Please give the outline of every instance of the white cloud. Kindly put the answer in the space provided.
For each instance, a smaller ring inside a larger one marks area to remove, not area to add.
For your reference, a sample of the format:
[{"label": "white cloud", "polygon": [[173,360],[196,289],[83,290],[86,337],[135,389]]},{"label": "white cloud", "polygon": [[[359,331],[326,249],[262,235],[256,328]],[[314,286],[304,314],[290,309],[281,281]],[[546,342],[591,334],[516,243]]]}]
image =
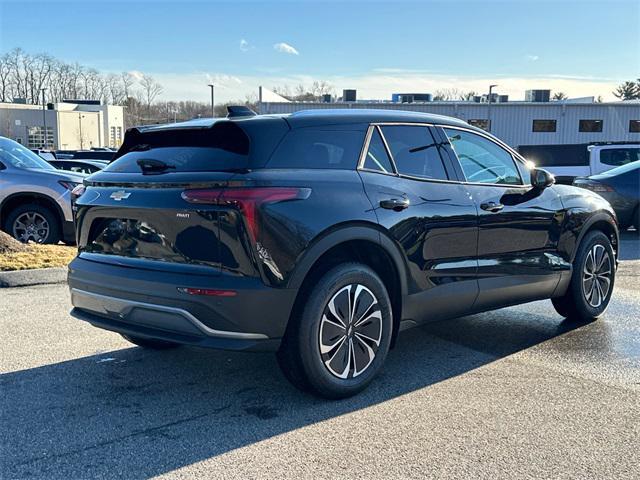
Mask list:
[{"label": "white cloud", "polygon": [[141,72],[136,70],[132,70],[132,71],[127,72],[138,81],[139,81],[143,78],[144,74]]},{"label": "white cloud", "polygon": [[335,87],[337,94],[346,88],[357,88],[359,99],[390,99],[392,93],[417,91],[434,93],[438,89],[455,88],[464,92],[472,90],[479,93],[486,93],[490,84],[500,84],[494,91],[509,95],[510,100],[523,100],[525,89],[547,88],[567,93],[571,97],[596,96],[601,95],[606,102],[617,100],[611,93],[623,79],[615,78],[584,78],[553,74],[529,76],[458,76],[432,73],[390,72],[371,71],[358,75],[343,76],[335,75],[316,76],[297,74],[289,74],[268,71],[252,75],[232,75],[221,72],[161,73],[151,71],[149,73],[164,87],[161,100],[193,100],[207,102],[210,98],[210,91],[206,85],[213,82],[216,86],[216,102],[241,100],[250,94],[256,94],[260,85],[270,89],[275,86],[287,86],[292,90],[299,84],[310,85],[316,80],[325,80]]},{"label": "white cloud", "polygon": [[250,50],[252,47],[247,40],[243,38],[240,41],[239,47],[242,52],[246,52]]},{"label": "white cloud", "polygon": [[299,53],[297,49],[287,43],[281,42],[273,45],[273,47],[276,51],[287,54],[294,55],[299,55]]},{"label": "white cloud", "polygon": [[526,55],[526,59],[530,61],[534,62],[540,59],[538,55],[534,55],[530,54],[528,55]]}]

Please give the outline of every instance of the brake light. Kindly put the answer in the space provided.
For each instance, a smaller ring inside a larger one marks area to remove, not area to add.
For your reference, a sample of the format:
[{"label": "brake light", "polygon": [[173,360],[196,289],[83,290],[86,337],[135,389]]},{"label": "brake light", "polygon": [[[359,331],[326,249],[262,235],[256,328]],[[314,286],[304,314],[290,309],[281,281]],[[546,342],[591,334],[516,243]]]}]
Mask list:
[{"label": "brake light", "polygon": [[257,214],[258,207],[264,204],[308,198],[311,192],[310,188],[286,187],[239,187],[234,188],[199,189],[185,190],[181,195],[185,201],[195,204],[208,204],[231,207],[240,210],[246,221],[251,236],[254,241],[259,237]]}]

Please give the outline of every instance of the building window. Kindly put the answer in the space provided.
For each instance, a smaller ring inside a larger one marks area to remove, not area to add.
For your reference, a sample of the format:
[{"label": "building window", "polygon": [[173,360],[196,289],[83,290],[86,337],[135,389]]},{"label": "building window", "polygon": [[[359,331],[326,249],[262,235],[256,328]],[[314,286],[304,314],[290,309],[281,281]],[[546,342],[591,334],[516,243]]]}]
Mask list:
[{"label": "building window", "polygon": [[629,132],[632,133],[640,133],[640,120],[630,120],[629,125]]},{"label": "building window", "polygon": [[28,147],[34,149],[54,149],[54,141],[53,128],[46,126],[46,145],[45,142],[44,127],[38,126],[33,127],[28,127],[27,130],[28,135],[27,144]]},{"label": "building window", "polygon": [[533,132],[556,132],[556,120],[533,120],[532,129]]},{"label": "building window", "polygon": [[486,131],[490,131],[490,121],[487,119],[469,119],[468,122],[471,126],[477,127],[482,129]]},{"label": "building window", "polygon": [[579,120],[579,132],[602,132],[603,128],[603,120]]},{"label": "building window", "polygon": [[119,147],[122,143],[122,127],[118,126],[118,127],[111,126],[109,132],[110,132],[109,145],[111,147]]}]

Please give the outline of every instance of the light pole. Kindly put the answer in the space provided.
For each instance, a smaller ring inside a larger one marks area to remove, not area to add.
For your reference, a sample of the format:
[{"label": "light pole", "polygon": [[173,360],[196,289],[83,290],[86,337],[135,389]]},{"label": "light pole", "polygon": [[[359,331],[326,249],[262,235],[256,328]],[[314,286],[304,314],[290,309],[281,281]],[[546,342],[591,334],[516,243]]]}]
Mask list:
[{"label": "light pole", "polygon": [[488,102],[488,109],[487,113],[488,125],[488,131],[491,132],[491,118],[490,114],[492,95],[492,90],[493,88],[499,86],[496,84],[492,84],[494,85],[490,85],[489,89]]},{"label": "light pole", "polygon": [[83,145],[82,126],[82,118],[84,118],[84,116],[80,113],[78,113],[79,117],[79,126],[80,144],[80,150],[83,150]]},{"label": "light pole", "polygon": [[211,115],[213,119],[215,117],[214,104],[214,84],[208,84],[211,90]]},{"label": "light pole", "polygon": [[41,88],[42,94],[42,98],[43,120],[43,149],[47,149],[47,136],[46,117],[46,113],[45,94],[46,88]]}]

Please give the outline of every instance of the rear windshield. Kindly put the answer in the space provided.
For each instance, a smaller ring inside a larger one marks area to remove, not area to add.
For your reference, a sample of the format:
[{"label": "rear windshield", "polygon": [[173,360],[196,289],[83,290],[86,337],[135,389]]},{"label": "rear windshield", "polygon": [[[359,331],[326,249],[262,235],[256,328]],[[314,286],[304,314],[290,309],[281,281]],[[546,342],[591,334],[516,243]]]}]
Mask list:
[{"label": "rear windshield", "polygon": [[318,169],[355,169],[359,158],[365,135],[365,129],[356,129],[352,130],[336,129],[326,127],[309,127],[296,129],[289,132],[274,153],[267,165],[268,168]]},{"label": "rear windshield", "polygon": [[246,169],[249,165],[249,139],[241,128],[230,122],[221,122],[210,128],[163,130],[141,133],[134,132],[125,139],[125,143],[118,153],[119,157],[104,168],[104,172],[141,173],[143,164],[164,164],[166,172],[193,172],[232,171]]}]

